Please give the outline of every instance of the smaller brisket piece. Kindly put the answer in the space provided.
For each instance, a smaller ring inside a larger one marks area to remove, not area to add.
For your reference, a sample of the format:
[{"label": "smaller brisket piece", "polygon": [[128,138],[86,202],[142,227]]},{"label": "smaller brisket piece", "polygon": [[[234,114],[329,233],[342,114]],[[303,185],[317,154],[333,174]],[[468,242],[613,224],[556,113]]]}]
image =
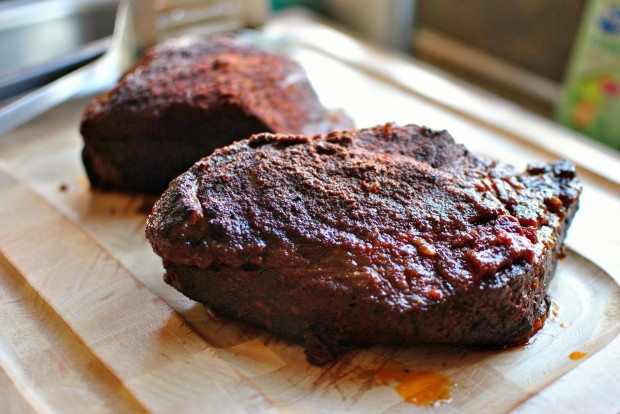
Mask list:
[{"label": "smaller brisket piece", "polygon": [[547,291],[567,229],[576,210],[581,189],[572,164],[564,161],[530,167],[519,173],[512,166],[478,158],[453,141],[449,134],[412,125],[400,127],[389,124],[371,129],[336,132],[311,138],[305,136],[260,134],[217,151],[174,180],[155,206],[147,224],[146,234],[156,253],[163,258],[166,282],[220,315],[249,322],[305,345],[309,361],[320,365],[333,359],[344,346],[381,343],[398,344],[439,343],[479,346],[505,346],[524,343],[542,326],[549,310]]},{"label": "smaller brisket piece", "polygon": [[93,188],[159,195],[165,190],[171,180],[217,148],[260,132],[273,132],[312,135],[334,129],[352,127],[351,121],[342,113],[326,111],[320,103],[302,68],[288,58],[254,48],[236,38],[228,36],[218,36],[209,39],[187,38],[170,40],[148,50],[132,70],[123,76],[114,88],[91,102],[83,115],[81,130],[84,142],[83,162]]}]

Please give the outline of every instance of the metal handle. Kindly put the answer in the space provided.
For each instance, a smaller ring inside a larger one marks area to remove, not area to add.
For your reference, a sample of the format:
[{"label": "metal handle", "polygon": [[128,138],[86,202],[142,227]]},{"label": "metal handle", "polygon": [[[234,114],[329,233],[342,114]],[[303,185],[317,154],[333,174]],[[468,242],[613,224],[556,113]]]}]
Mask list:
[{"label": "metal handle", "polygon": [[8,104],[0,109],[0,134],[7,132],[20,126],[42,113],[65,101],[81,94],[88,94],[113,85],[120,75],[128,68],[132,61],[135,44],[130,3],[124,0],[119,7],[115,24],[115,29],[110,48],[102,57],[46,85],[27,94]]}]

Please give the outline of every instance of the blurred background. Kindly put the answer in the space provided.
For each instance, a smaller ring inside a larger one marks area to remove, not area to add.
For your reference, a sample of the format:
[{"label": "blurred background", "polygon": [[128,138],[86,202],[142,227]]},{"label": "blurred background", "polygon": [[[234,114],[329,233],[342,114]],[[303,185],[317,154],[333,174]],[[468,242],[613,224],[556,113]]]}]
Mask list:
[{"label": "blurred background", "polygon": [[[459,1],[455,0],[244,0],[264,3],[270,14],[296,7],[304,7],[356,36],[409,55],[424,63],[481,87],[518,104],[540,115],[581,131],[613,147],[620,148],[620,107],[617,101],[620,64],[620,0],[516,0],[512,1],[480,0]],[[0,100],[54,78],[97,57],[109,46],[118,0],[0,0]]]}]

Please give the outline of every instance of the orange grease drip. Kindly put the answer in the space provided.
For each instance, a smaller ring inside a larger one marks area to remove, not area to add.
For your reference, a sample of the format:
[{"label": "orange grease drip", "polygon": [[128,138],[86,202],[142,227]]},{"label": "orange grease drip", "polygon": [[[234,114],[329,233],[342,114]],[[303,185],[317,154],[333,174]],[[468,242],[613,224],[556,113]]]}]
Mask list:
[{"label": "orange grease drip", "polygon": [[569,354],[569,358],[573,360],[579,360],[583,358],[588,354],[584,352],[582,352],[576,351]]},{"label": "orange grease drip", "polygon": [[406,402],[425,407],[438,405],[444,403],[449,402],[451,397],[451,389],[454,384],[451,380],[444,376],[427,371],[419,372],[410,372],[406,371],[381,371],[377,373],[377,378],[385,385],[392,385],[396,391]]}]

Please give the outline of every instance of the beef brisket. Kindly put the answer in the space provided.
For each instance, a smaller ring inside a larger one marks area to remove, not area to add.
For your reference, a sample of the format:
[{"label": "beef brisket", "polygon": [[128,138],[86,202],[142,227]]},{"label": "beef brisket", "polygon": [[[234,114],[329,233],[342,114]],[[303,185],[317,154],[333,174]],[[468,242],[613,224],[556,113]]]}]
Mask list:
[{"label": "beef brisket", "polygon": [[260,132],[274,132],[312,135],[338,128],[349,128],[353,124],[343,113],[326,110],[321,104],[304,71],[298,64],[285,57],[255,48],[232,36],[219,36],[206,39],[194,38],[172,39],[147,50],[136,66],[123,76],[115,87],[92,101],[83,115],[81,130],[84,142],[83,162],[92,186],[98,189],[160,195],[167,187],[170,181],[215,149]]},{"label": "beef brisket", "polygon": [[166,282],[220,315],[253,323],[304,345],[310,362],[321,364],[332,360],[343,346],[383,343],[396,344],[441,343],[480,346],[503,346],[524,343],[542,326],[549,309],[547,290],[568,225],[576,210],[581,189],[572,164],[564,161],[530,167],[524,172],[517,172],[512,166],[479,158],[455,143],[449,134],[411,125],[402,127],[391,125],[315,136],[260,134],[217,151],[174,180],[157,204],[148,220],[146,234],[156,253],[163,258]]}]

